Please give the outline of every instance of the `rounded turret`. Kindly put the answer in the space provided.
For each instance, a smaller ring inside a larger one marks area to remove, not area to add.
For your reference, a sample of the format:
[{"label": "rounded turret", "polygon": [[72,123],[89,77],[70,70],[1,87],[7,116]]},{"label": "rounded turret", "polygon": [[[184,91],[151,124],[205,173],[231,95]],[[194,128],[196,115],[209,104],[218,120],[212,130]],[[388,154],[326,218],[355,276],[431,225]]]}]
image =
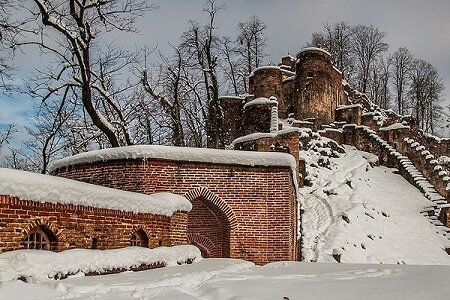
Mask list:
[{"label": "rounded turret", "polygon": [[243,135],[247,135],[252,133],[261,132],[271,132],[272,128],[278,120],[278,100],[274,97],[270,97],[270,99],[264,97],[260,97],[246,103],[243,108],[244,109],[244,113],[242,131]]},{"label": "rounded turret", "polygon": [[301,50],[297,55],[295,89],[297,92],[294,101],[294,106],[296,110],[294,113],[297,119],[315,118],[319,124],[328,124],[334,121],[335,117],[335,110],[338,106],[347,104],[347,99],[342,82],[343,78],[341,72],[334,67],[332,62],[330,53],[322,49],[310,47]]}]

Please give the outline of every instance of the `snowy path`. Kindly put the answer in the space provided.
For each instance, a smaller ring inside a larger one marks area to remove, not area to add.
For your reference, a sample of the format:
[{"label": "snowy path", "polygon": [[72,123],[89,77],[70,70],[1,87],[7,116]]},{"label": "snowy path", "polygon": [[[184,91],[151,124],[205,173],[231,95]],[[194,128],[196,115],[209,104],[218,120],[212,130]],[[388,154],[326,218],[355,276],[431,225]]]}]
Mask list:
[{"label": "snowy path", "polygon": [[368,263],[433,264],[450,264],[450,258],[443,250],[448,242],[445,237],[436,234],[436,228],[418,212],[433,204],[392,169],[373,166],[377,159],[374,155],[346,147],[346,153],[338,158],[324,158],[330,162],[323,164],[324,156],[315,151],[306,151],[302,155],[306,160],[311,185],[301,189],[304,213],[302,217],[303,245],[303,254],[306,261],[334,261],[333,253],[342,255],[341,262]]},{"label": "snowy path", "polygon": [[169,300],[178,299],[224,300],[253,299],[263,300],[326,299],[406,299],[410,300],[421,299],[448,299],[450,270],[450,266],[413,266],[316,263],[285,262],[273,263],[260,267],[244,261],[228,259],[206,259],[194,264],[155,270],[91,277],[74,278],[60,281],[50,281],[33,284],[25,283],[19,281],[3,283],[0,287],[0,299],[20,299],[24,300],[39,299],[161,299]]}]

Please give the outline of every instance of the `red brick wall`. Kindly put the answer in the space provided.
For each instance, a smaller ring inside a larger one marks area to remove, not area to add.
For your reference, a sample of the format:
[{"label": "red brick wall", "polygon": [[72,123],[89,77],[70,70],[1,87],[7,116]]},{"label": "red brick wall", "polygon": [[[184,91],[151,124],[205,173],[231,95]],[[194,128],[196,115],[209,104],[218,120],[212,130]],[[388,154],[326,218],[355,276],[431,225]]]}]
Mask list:
[{"label": "red brick wall", "polygon": [[[215,256],[221,255],[247,259],[259,264],[275,261],[296,259],[296,242],[297,206],[290,167],[257,167],[210,164],[148,159],[128,160],[103,162],[68,167],[55,171],[56,175],[110,187],[150,194],[155,192],[168,191],[183,195],[194,203],[194,208],[189,215],[188,236],[201,240],[204,247],[214,244],[217,249],[205,249]],[[209,221],[202,225],[204,219]],[[208,230],[205,226],[212,226]]]},{"label": "red brick wall", "polygon": [[171,217],[141,213],[136,213],[74,205],[35,202],[5,195],[0,195],[0,252],[24,248],[23,240],[31,229],[38,227],[43,227],[51,231],[56,238],[56,242],[52,250],[60,251],[72,248],[92,248],[93,239],[97,239],[97,249],[110,249],[130,246],[130,235],[137,230],[141,229],[147,234],[150,248],[162,245],[175,245],[187,243],[187,213],[177,212]]},{"label": "red brick wall", "polygon": [[271,108],[276,104],[257,104],[255,105],[251,105],[246,107],[244,113],[242,130],[241,132],[243,136],[246,135],[257,132],[266,132],[266,133],[270,132],[271,120]]},{"label": "red brick wall", "polygon": [[330,56],[320,51],[313,50],[300,52],[297,57],[296,74],[295,90],[298,91],[294,97],[294,107],[296,110],[295,115],[296,119],[302,120],[308,118],[316,118],[320,124],[328,124],[334,121],[335,117],[335,110],[337,106],[347,104],[347,97],[344,92],[344,88],[342,84],[342,75],[337,72],[333,67]]}]

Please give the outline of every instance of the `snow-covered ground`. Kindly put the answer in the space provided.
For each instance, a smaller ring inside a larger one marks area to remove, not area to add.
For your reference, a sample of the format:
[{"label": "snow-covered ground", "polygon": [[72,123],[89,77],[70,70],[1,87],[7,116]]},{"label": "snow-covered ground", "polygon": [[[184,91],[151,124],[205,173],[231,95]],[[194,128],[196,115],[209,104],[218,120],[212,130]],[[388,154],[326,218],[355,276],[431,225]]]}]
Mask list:
[{"label": "snow-covered ground", "polygon": [[190,245],[180,245],[171,247],[159,247],[152,249],[141,247],[129,247],[118,249],[104,250],[82,249],[71,249],[60,252],[56,252],[41,250],[32,250],[26,249],[11,251],[0,254],[0,283],[13,280],[22,279],[28,282],[34,282],[43,281],[56,278],[64,278],[70,276],[82,276],[87,273],[103,273],[114,270],[128,270],[142,266],[160,265],[171,266],[188,262],[197,261],[202,259],[200,251],[197,247]]},{"label": "snow-covered ground", "polygon": [[306,161],[309,174],[306,179],[310,182],[310,186],[301,189],[304,213],[302,217],[303,245],[303,254],[306,261],[330,262],[335,260],[333,254],[340,255],[341,262],[360,263],[417,264],[450,264],[450,256],[446,254],[445,248],[449,243],[449,238],[436,234],[436,227],[430,223],[428,219],[418,213],[433,204],[393,169],[377,166],[377,157],[369,153],[358,151],[353,147],[345,146],[345,153],[341,154],[331,150],[328,144],[329,140],[324,138],[310,142],[309,151],[302,151],[301,155]]},{"label": "snow-covered ground", "polygon": [[[165,248],[152,250],[131,248],[120,254],[115,253],[106,255],[88,250],[71,250],[65,251],[68,256],[56,258],[60,253],[52,253],[53,258],[26,251],[1,254],[5,260],[0,262],[0,279],[0,299],[209,299],[287,299],[449,299],[450,257],[444,250],[449,242],[448,238],[436,233],[436,227],[418,212],[433,204],[398,174],[396,170],[378,166],[375,155],[355,150],[351,147],[340,148],[324,137],[308,144],[309,149],[301,154],[306,161],[309,174],[306,179],[308,185],[300,189],[303,213],[302,217],[303,253],[306,262],[278,262],[259,267],[248,261],[229,259],[195,259],[192,265],[175,265],[178,260],[198,255],[198,249],[191,246],[168,254]],[[87,277],[82,273],[91,271],[89,267],[96,269],[122,267],[164,261],[168,267],[146,271]],[[76,275],[63,280],[49,279],[57,270],[63,270]],[[31,282],[25,283],[15,279],[22,273],[27,273]],[[140,255],[125,252],[142,250],[151,252]],[[335,259],[339,256],[342,263],[337,264]]]},{"label": "snow-covered ground", "polygon": [[450,266],[414,266],[317,263],[285,262],[272,263],[261,267],[245,261],[228,259],[205,259],[193,264],[170,267],[147,271],[88,277],[71,278],[59,281],[50,280],[38,283],[24,283],[20,281],[3,283],[0,287],[0,299],[166,299],[203,299],[207,300],[246,299],[271,300],[282,299],[397,299],[431,299],[435,300],[447,299],[450,292],[448,281],[450,274]]}]

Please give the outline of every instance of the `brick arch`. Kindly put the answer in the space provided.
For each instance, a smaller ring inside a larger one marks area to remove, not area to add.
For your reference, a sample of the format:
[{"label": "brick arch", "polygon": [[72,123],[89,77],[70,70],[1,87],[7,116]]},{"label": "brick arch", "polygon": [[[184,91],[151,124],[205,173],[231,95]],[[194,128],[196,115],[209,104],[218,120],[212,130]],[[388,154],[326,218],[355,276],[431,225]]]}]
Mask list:
[{"label": "brick arch", "polygon": [[201,249],[202,252],[205,252],[206,256],[205,258],[208,258],[212,256],[216,251],[216,246],[211,240],[204,236],[200,234],[194,233],[188,233],[188,241],[193,244],[197,246]]},{"label": "brick arch", "polygon": [[[224,201],[212,192],[202,186],[185,194],[185,197],[193,203],[193,209],[188,214],[188,239],[190,243],[196,244],[203,249],[205,253],[211,257],[230,257],[231,253],[231,237],[233,232],[236,233],[238,225],[236,217],[231,207]],[[198,240],[190,240],[189,237],[194,238]]]},{"label": "brick arch", "polygon": [[160,246],[161,246],[163,241],[166,237],[163,233],[155,231],[154,228],[150,228],[150,229],[146,226],[140,225],[136,225],[138,226],[133,226],[128,235],[129,238],[131,238],[132,234],[137,232],[141,230],[145,233],[148,240],[148,247],[150,248],[154,248]]},{"label": "brick arch", "polygon": [[234,212],[230,206],[224,201],[208,189],[204,187],[200,187],[190,191],[183,196],[191,202],[195,199],[201,198],[209,202],[216,207],[222,211],[227,218],[229,222],[230,227],[232,231],[238,229],[238,224],[237,219]]},{"label": "brick arch", "polygon": [[34,229],[39,227],[43,227],[49,231],[55,237],[56,241],[55,249],[56,251],[60,251],[63,247],[64,244],[68,242],[66,237],[57,226],[56,224],[52,223],[47,220],[43,219],[34,219],[23,228],[22,235],[22,239],[23,239]]}]

